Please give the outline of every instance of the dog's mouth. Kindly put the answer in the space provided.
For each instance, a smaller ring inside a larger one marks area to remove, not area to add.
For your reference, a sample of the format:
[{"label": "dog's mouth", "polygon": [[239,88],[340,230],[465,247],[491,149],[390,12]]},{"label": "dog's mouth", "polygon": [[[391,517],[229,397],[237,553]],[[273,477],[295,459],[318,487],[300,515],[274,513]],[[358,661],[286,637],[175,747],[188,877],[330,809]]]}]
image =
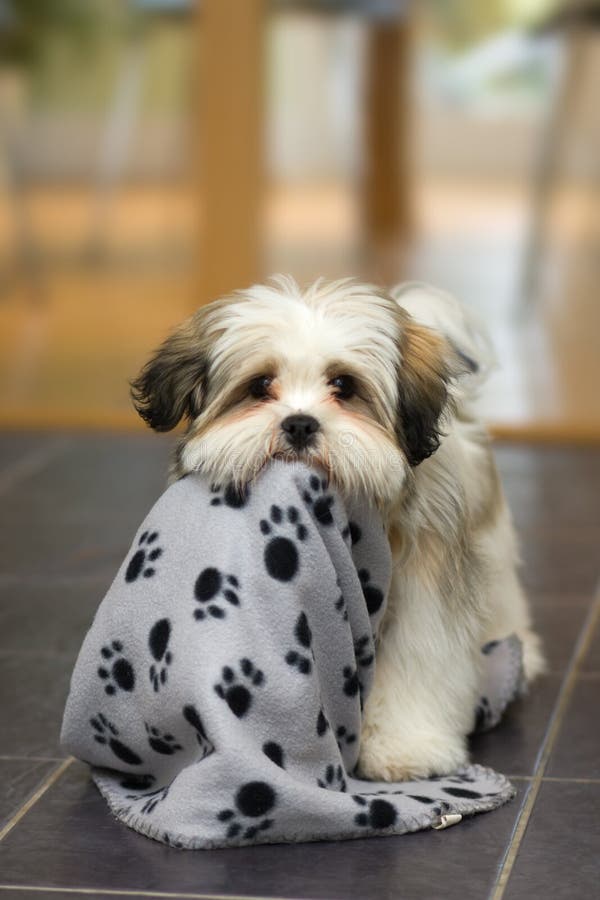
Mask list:
[{"label": "dog's mouth", "polygon": [[317,448],[316,444],[311,444],[307,446],[300,448],[289,447],[279,448],[272,453],[270,458],[275,461],[287,463],[301,463],[310,466],[316,466],[326,470],[328,467],[321,450]]},{"label": "dog's mouth", "polygon": [[272,453],[271,458],[280,461],[311,463],[319,463],[322,459],[321,454],[316,451],[314,447],[306,447],[299,449],[289,447],[287,448],[279,449]]}]

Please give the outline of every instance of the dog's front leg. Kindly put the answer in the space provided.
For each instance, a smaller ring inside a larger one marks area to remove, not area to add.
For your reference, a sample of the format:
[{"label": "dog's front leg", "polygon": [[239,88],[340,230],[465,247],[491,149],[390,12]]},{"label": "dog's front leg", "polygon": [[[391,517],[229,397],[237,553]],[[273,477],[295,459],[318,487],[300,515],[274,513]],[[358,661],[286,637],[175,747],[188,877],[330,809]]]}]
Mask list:
[{"label": "dog's front leg", "polygon": [[406,573],[395,581],[377,656],[374,683],[365,706],[359,765],[360,775],[375,780],[396,781],[449,773],[467,761],[466,737],[472,729],[480,675],[479,634],[481,627],[474,596],[459,596],[469,590],[465,584],[456,589],[453,597],[442,596],[434,579]]}]

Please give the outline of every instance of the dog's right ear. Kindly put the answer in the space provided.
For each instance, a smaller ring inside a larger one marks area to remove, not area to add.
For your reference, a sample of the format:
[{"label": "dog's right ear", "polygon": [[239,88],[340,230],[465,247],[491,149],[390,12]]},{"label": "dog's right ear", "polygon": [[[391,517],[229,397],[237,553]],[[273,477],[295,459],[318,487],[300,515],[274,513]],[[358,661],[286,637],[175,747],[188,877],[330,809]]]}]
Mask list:
[{"label": "dog's right ear", "polygon": [[180,325],[172,335],[164,341],[131,384],[131,396],[136,410],[149,426],[159,432],[172,430],[184,416],[192,420],[201,412],[206,391],[207,348],[199,327],[201,316],[197,314]]}]

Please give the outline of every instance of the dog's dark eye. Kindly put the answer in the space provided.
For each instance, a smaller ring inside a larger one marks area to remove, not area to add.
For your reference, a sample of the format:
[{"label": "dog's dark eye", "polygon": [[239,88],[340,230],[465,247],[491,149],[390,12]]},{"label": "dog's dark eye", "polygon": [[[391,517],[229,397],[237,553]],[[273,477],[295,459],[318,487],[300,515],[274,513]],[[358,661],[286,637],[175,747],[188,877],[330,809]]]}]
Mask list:
[{"label": "dog's dark eye", "polygon": [[272,376],[262,375],[252,379],[249,388],[249,392],[251,396],[257,399],[263,399],[269,395],[269,390],[273,381]]},{"label": "dog's dark eye", "polygon": [[349,375],[339,375],[329,381],[329,385],[334,388],[335,396],[343,400],[349,400],[356,392],[356,384],[354,378]]}]

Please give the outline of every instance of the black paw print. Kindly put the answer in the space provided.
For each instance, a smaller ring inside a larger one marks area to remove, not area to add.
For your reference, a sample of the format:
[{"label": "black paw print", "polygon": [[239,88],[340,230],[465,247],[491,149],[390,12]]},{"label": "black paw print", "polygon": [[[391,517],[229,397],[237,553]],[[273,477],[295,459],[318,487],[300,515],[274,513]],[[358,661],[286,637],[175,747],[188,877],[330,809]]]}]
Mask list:
[{"label": "black paw print", "polygon": [[140,812],[143,814],[149,814],[153,812],[157,805],[165,800],[169,792],[170,786],[166,786],[139,796],[135,799],[147,798],[145,802],[142,806]]},{"label": "black paw print", "polygon": [[142,764],[142,760],[137,754],[118,739],[119,731],[114,724],[107,719],[102,713],[99,713],[90,719],[90,723],[93,729],[93,737],[96,742],[108,746],[116,757],[122,761],[130,765],[138,765]]},{"label": "black paw print", "polygon": [[442,785],[442,790],[447,794],[453,797],[468,799],[480,799],[483,795],[479,792],[470,789],[444,785]]},{"label": "black paw print", "polygon": [[[133,773],[128,775],[120,781],[120,785],[125,789],[135,791],[146,791],[155,783],[155,777],[150,774],[137,774]],[[131,800],[131,796],[127,798]]]},{"label": "black paw print", "polygon": [[280,744],[272,741],[264,743],[262,749],[264,754],[276,765],[283,769],[285,768],[284,761],[284,751]]},{"label": "black paw print", "polygon": [[351,546],[354,546],[360,540],[362,536],[362,532],[360,528],[356,523],[349,521],[347,525],[342,532],[342,537],[346,540],[350,541]]},{"label": "black paw print", "polygon": [[380,609],[384,599],[383,594],[380,589],[370,583],[370,574],[368,570],[363,568],[358,573],[361,584],[364,597],[369,615],[373,615]]},{"label": "black paw print", "polygon": [[343,685],[343,690],[346,695],[350,697],[356,696],[359,692],[361,688],[360,680],[358,674],[358,670],[349,665],[343,668],[343,676],[344,680]]},{"label": "black paw print", "polygon": [[357,739],[357,735],[353,733],[349,733],[346,727],[342,725],[336,729],[336,742],[341,752],[343,745],[349,746],[355,743]]},{"label": "black paw print", "polygon": [[312,634],[306,614],[303,611],[298,617],[294,629],[294,635],[298,644],[306,651],[311,651],[310,655],[296,650],[291,650],[286,654],[285,659],[286,663],[295,668],[302,674],[307,675],[311,673],[312,669],[312,653],[311,649],[312,641]]},{"label": "black paw print", "polygon": [[[156,780],[155,776],[150,774],[138,775],[132,772],[131,775],[127,775],[118,783],[128,791],[146,791],[153,785]],[[133,795],[129,794],[127,799],[129,800],[133,799]]]},{"label": "black paw print", "polygon": [[215,495],[210,501],[210,505],[215,506],[225,505],[230,508],[236,509],[243,508],[249,500],[250,494],[249,489],[247,485],[239,486],[232,482],[223,487],[219,484],[214,484],[210,486],[211,493]]},{"label": "black paw print", "polygon": [[214,746],[208,737],[199,713],[195,706],[190,704],[185,706],[182,711],[184,718],[195,730],[198,743],[203,753],[202,759],[214,751]]},{"label": "black paw print", "polygon": [[379,798],[368,802],[365,798],[359,795],[353,795],[352,799],[360,806],[364,808],[364,811],[355,815],[354,821],[358,825],[364,827],[369,827],[376,830],[384,829],[393,826],[397,819],[397,812],[394,806],[390,803]]},{"label": "black paw print", "polygon": [[343,621],[348,621],[348,612],[346,602],[344,597],[341,592],[338,598],[335,603],[335,608],[337,612],[341,614]]},{"label": "black paw print", "polygon": [[435,802],[433,798],[427,797],[423,795],[406,794],[406,796],[424,805],[430,805]]},{"label": "black paw print", "polygon": [[182,841],[175,838],[167,832],[163,832],[161,840],[166,845],[172,847],[176,849],[184,849],[184,844]]},{"label": "black paw print", "polygon": [[316,730],[317,736],[321,737],[325,735],[330,728],[330,724],[325,714],[323,709],[321,708],[318,713],[316,725]]},{"label": "black paw print", "polygon": [[277,530],[283,527],[287,527],[289,531],[295,533],[297,540],[301,542],[305,541],[308,535],[307,529],[300,521],[298,508],[291,506],[284,513],[278,505],[272,505],[270,509],[270,521],[263,518],[260,522],[260,529],[264,536],[271,536],[264,549],[264,564],[269,575],[274,579],[284,582],[292,580],[298,571],[299,565],[299,557],[297,545],[291,538],[280,534],[276,534]]},{"label": "black paw print", "polygon": [[152,566],[146,566],[146,562],[155,562],[162,554],[162,548],[158,547],[151,548],[151,545],[155,543],[159,536],[158,532],[153,532],[145,531],[141,536],[138,542],[138,548],[130,560],[125,573],[125,579],[127,583],[134,582],[141,574],[148,578],[154,576],[156,569]]},{"label": "black paw print", "polygon": [[347,785],[342,765],[329,764],[326,768],[322,778],[317,778],[317,783],[319,787],[346,793]]},{"label": "black paw print", "polygon": [[[217,695],[226,701],[230,709],[236,717],[241,718],[245,716],[249,710],[253,699],[253,693],[250,688],[262,686],[264,682],[264,673],[255,667],[251,660],[245,658],[240,661],[240,669],[242,677],[236,673],[234,669],[229,666],[222,667],[222,681],[213,687]],[[247,684],[241,683],[243,680]]]},{"label": "black paw print", "polygon": [[[443,780],[446,780],[457,783],[475,783],[476,779],[472,776],[463,774],[456,774],[456,775]],[[441,776],[436,780],[442,780]]]},{"label": "black paw print", "polygon": [[128,692],[133,691],[135,684],[135,674],[131,663],[121,655],[124,645],[119,641],[115,640],[101,648],[100,653],[106,664],[98,668],[97,673],[101,680],[105,681],[105,694],[114,695],[118,689]]},{"label": "black paw print", "polygon": [[331,509],[334,503],[334,496],[322,493],[327,489],[327,480],[318,478],[315,474],[310,476],[309,483],[311,490],[305,490],[303,493],[303,498],[308,507],[312,507],[314,515],[319,523],[326,526],[332,525],[334,521]]},{"label": "black paw print", "polygon": [[163,618],[155,623],[150,631],[148,641],[151,654],[156,662],[149,667],[149,678],[155,692],[158,692],[162,686],[164,686],[168,678],[168,668],[172,662],[172,655],[168,648],[171,632],[171,627],[169,619]]},{"label": "black paw print", "polygon": [[168,733],[162,733],[156,728],[145,723],[145,727],[150,747],[156,752],[163,755],[171,755],[183,749],[172,734]]},{"label": "black paw print", "polygon": [[225,608],[218,602],[221,597],[233,606],[240,606],[240,601],[238,595],[234,589],[239,589],[239,580],[233,575],[226,575],[212,566],[203,570],[197,578],[194,589],[195,599],[204,606],[194,609],[194,619],[199,620],[204,620],[208,614],[214,618],[223,618],[227,615]]},{"label": "black paw print", "polygon": [[433,813],[439,816],[448,812],[451,810],[451,805],[445,801],[438,801],[436,806],[432,810]]},{"label": "black paw print", "polygon": [[354,649],[356,661],[359,667],[364,668],[370,667],[373,663],[375,658],[372,635],[366,634],[354,642]]},{"label": "black paw print", "polygon": [[[234,799],[235,809],[223,809],[217,815],[218,820],[224,823],[229,823],[226,834],[227,839],[240,836],[244,839],[253,839],[260,831],[265,831],[272,827],[274,823],[272,819],[263,817],[274,809],[278,798],[274,790],[267,782],[255,781],[244,784],[238,791]],[[246,826],[238,820],[237,813],[248,819],[261,819],[262,821]]]},{"label": "black paw print", "polygon": [[475,717],[474,732],[485,731],[491,726],[493,719],[493,713],[488,698],[485,696],[481,696],[475,712]]}]

